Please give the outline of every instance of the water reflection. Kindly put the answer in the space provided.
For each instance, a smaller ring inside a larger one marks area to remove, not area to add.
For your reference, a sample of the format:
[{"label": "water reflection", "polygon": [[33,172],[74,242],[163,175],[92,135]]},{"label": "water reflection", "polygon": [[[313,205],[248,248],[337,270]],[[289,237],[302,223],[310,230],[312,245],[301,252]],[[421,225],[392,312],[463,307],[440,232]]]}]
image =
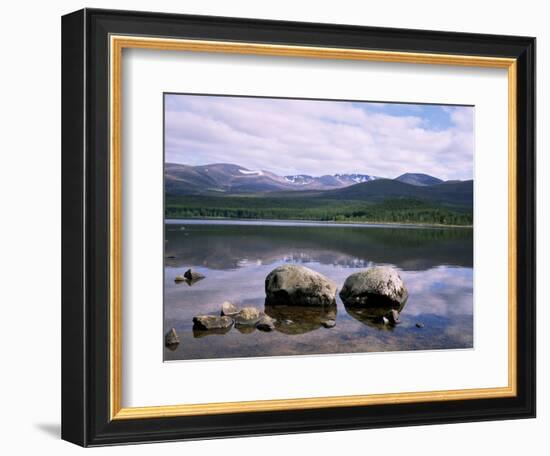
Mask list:
[{"label": "water reflection", "polygon": [[[174,351],[164,349],[165,360],[174,360],[339,353],[465,348],[473,347],[473,243],[471,230],[333,227],[250,226],[182,224],[166,226],[164,309],[165,332],[175,327],[182,341]],[[347,276],[366,267],[381,264],[396,266],[408,289],[409,298],[400,316],[401,324],[394,326],[383,323],[380,314],[388,311],[345,307],[338,295],[335,307],[323,309],[265,305],[264,279],[272,269],[284,263],[301,263],[325,275],[341,287]],[[230,301],[239,307],[252,306],[275,319],[275,331],[263,332],[251,327],[235,327],[220,331],[193,331],[192,317],[199,314],[219,315],[223,301]],[[191,267],[207,277],[190,286],[175,283],[173,279]],[[333,319],[336,323],[335,327],[328,329],[322,327]],[[415,326],[419,322],[425,326],[421,329]]]},{"label": "water reflection", "polygon": [[337,319],[337,309],[336,305],[319,307],[307,306],[271,305],[265,304],[265,313],[275,319],[275,330],[288,335],[293,335],[304,334],[321,328],[325,322]]},{"label": "water reflection", "polygon": [[[381,330],[394,330],[396,326],[389,323],[389,315],[388,308],[384,307],[373,307],[365,308],[349,306],[345,304],[343,304],[348,314],[356,320],[367,326]],[[397,311],[401,314],[403,307]]]},{"label": "water reflection", "polygon": [[188,225],[183,232],[175,225],[167,224],[165,230],[166,245],[165,258],[166,266],[185,267],[190,264],[215,269],[227,270],[252,265],[272,264],[281,260],[292,263],[305,263],[316,262],[329,265],[353,268],[370,266],[376,263],[391,263],[404,270],[422,270],[442,264],[472,268],[472,229],[455,229],[365,228],[361,227],[277,226],[206,225]]},{"label": "water reflection", "polygon": [[218,336],[227,334],[231,329],[231,327],[227,327],[229,328],[223,328],[204,330],[197,329],[193,328],[193,337],[196,338],[201,338],[209,336]]}]

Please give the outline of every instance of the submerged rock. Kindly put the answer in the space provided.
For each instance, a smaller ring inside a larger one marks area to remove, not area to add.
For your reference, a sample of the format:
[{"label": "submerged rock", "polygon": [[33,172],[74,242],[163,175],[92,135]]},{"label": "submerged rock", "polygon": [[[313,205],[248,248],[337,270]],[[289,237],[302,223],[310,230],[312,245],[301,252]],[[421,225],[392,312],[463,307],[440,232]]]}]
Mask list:
[{"label": "submerged rock", "polygon": [[280,266],[269,273],[265,280],[266,304],[273,305],[277,304],[303,306],[320,306],[329,305],[335,302],[337,288],[335,284],[322,274],[300,265],[289,264]]},{"label": "submerged rock", "polygon": [[196,283],[204,279],[204,276],[199,274],[193,279],[189,279],[183,275],[179,275],[174,278],[176,279],[174,279],[176,283],[180,283],[185,282],[188,286],[192,286]]},{"label": "submerged rock", "polygon": [[174,351],[178,346],[180,342],[180,340],[175,328],[171,328],[171,330],[166,333],[165,338],[165,346],[171,350]]},{"label": "submerged rock", "polygon": [[199,280],[204,278],[206,277],[202,274],[198,272],[194,271],[191,268],[187,270],[183,275],[184,278],[190,281],[194,281]]},{"label": "submerged rock", "polygon": [[233,317],[237,325],[246,326],[253,326],[257,324],[261,317],[260,311],[252,306],[243,308],[237,313]]},{"label": "submerged rock", "polygon": [[416,323],[415,326],[420,329],[423,328],[424,328],[424,324],[422,323]]},{"label": "submerged rock", "polygon": [[336,321],[331,319],[323,321],[321,323],[323,327],[328,329],[332,328],[336,326]]},{"label": "submerged rock", "polygon": [[395,325],[400,324],[400,313],[396,309],[392,309],[386,316],[390,324]]},{"label": "submerged rock", "polygon": [[221,316],[233,316],[239,312],[237,307],[229,301],[226,301],[222,303]]},{"label": "submerged rock", "polygon": [[276,328],[275,327],[275,320],[269,316],[267,315],[263,315],[258,322],[256,326],[257,329],[263,331],[267,332],[271,331]]},{"label": "submerged rock", "polygon": [[[367,326],[381,330],[393,330],[398,323],[400,323],[399,318],[400,311],[395,310],[396,315],[394,315],[394,309],[388,313],[388,307],[367,307],[349,306],[344,304],[345,309],[349,315],[358,321]],[[396,320],[396,324],[392,322]]]},{"label": "submerged rock", "polygon": [[401,278],[395,269],[388,267],[375,267],[352,274],[346,280],[340,294],[341,299],[347,306],[368,307],[380,307],[393,308],[401,310],[408,298],[408,292]]},{"label": "submerged rock", "polygon": [[198,315],[193,318],[193,322],[194,324],[193,329],[200,330],[209,330],[230,329],[234,322],[233,319],[227,316],[202,315]]}]

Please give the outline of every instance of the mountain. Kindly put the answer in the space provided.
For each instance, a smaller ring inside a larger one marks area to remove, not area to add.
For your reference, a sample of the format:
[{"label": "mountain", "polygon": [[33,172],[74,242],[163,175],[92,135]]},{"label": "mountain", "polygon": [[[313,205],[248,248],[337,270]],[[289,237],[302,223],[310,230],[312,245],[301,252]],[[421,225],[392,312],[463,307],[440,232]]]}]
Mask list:
[{"label": "mountain", "polygon": [[473,180],[464,181],[441,182],[434,185],[414,185],[391,179],[378,179],[378,180],[367,182],[336,190],[320,192],[315,195],[316,198],[343,200],[351,201],[355,200],[364,201],[381,201],[387,199],[418,199],[467,208],[473,207]]},{"label": "mountain", "polygon": [[234,164],[213,164],[198,166],[192,166],[179,164],[167,163],[165,167],[165,189],[168,194],[182,195],[222,193],[229,194],[256,193],[279,191],[318,190],[326,190],[342,188],[353,185],[378,179],[377,177],[363,174],[343,174],[327,175],[316,177],[304,174],[284,176],[280,176],[264,170],[253,170]]},{"label": "mountain", "polygon": [[165,192],[172,194],[230,193],[239,193],[273,191],[286,189],[288,185],[285,179],[272,173],[264,171],[254,171],[232,164],[212,164],[200,166],[195,166],[167,163],[165,167]]},{"label": "mountain", "polygon": [[395,179],[387,179],[364,174],[339,174],[316,176],[304,174],[281,176],[265,170],[253,170],[234,164],[221,163],[196,166],[168,163],[165,166],[165,190],[167,195],[196,195],[225,196],[230,195],[247,197],[257,195],[285,198],[292,197],[297,198],[375,202],[380,202],[387,199],[417,199],[454,207],[471,208],[473,203],[473,181],[443,181],[435,177],[418,173],[406,173]]},{"label": "mountain", "polygon": [[444,182],[444,181],[435,177],[426,174],[418,173],[406,173],[401,175],[393,180],[401,182],[408,184],[418,186],[429,186],[439,184]]}]

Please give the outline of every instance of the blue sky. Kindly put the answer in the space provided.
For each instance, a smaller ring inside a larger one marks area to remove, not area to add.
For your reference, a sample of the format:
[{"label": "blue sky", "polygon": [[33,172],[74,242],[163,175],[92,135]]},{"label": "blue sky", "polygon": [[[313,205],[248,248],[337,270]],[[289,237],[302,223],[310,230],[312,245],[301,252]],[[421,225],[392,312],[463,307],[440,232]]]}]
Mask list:
[{"label": "blue sky", "polygon": [[165,161],[193,165],[216,163],[233,163],[251,170],[267,170],[281,175],[302,174],[318,175],[340,173],[361,173],[392,178],[406,172],[420,172],[446,179],[471,179],[473,175],[474,129],[474,108],[465,106],[307,100],[167,94],[165,98]]}]

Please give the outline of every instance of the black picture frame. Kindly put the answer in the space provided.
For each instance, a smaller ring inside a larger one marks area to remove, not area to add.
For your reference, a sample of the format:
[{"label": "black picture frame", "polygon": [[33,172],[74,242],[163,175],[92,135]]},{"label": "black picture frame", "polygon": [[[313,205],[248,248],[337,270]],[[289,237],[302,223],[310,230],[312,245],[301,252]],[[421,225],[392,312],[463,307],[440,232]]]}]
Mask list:
[{"label": "black picture frame", "polygon": [[[535,110],[535,39],[530,37],[489,35],[277,21],[90,9],[85,9],[64,16],[62,20],[62,438],[82,446],[289,433],[328,431],[507,419],[535,417]],[[118,420],[110,419],[109,282],[109,37],[113,34],[232,41],[292,45],[458,55],[517,58],[517,264],[517,393],[516,397],[425,402],[293,410]]]}]

